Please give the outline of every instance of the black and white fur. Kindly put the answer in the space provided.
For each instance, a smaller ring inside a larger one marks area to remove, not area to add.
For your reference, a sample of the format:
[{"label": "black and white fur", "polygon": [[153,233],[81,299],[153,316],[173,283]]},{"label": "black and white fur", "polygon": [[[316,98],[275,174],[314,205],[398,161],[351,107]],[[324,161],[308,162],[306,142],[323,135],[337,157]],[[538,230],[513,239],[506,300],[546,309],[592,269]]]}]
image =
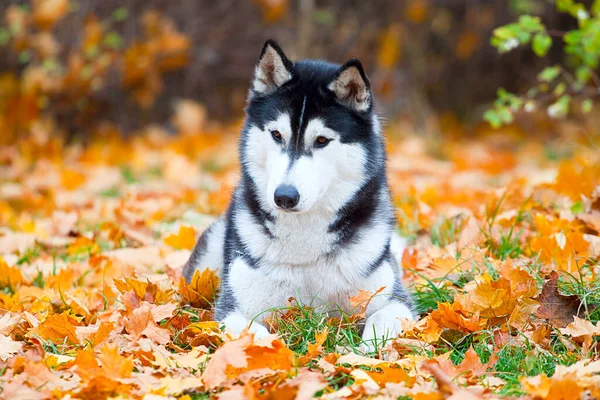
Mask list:
[{"label": "black and white fur", "polygon": [[349,298],[360,289],[374,292],[385,286],[383,291],[372,299],[367,309],[363,338],[367,343],[398,335],[401,329],[399,318],[413,318],[411,302],[401,283],[401,270],[398,265],[405,242],[394,233],[395,221],[386,175],[384,142],[378,118],[374,112],[369,82],[359,61],[354,58],[341,66],[321,61],[308,60],[291,63],[274,41],[266,41],[257,65],[246,111],[247,116],[239,147],[243,175],[226,214],[211,225],[200,238],[184,268],[184,276],[189,280],[197,268],[217,268],[223,280],[216,307],[216,316],[232,333],[239,333],[254,321],[249,329],[261,337],[269,332],[260,322],[271,308],[284,307],[290,296],[314,306],[335,304],[350,312]]}]

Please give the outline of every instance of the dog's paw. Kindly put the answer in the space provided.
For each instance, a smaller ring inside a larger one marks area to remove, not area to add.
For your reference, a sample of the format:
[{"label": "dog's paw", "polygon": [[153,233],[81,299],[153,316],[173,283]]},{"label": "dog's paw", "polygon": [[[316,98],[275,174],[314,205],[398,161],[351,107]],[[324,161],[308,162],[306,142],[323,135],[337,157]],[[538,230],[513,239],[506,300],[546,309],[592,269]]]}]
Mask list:
[{"label": "dog's paw", "polygon": [[270,335],[270,333],[266,327],[259,323],[255,322],[249,327],[249,332],[254,334],[254,338],[255,340],[262,339]]},{"label": "dog's paw", "polygon": [[267,328],[261,324],[255,321],[251,321],[239,314],[234,314],[229,315],[222,321],[225,326],[225,330],[233,337],[239,337],[243,332],[247,330],[249,332],[254,334],[255,339],[261,339],[269,335],[269,332]]},{"label": "dog's paw", "polygon": [[362,337],[363,343],[361,347],[371,353],[375,352],[389,344],[402,332],[402,326],[400,318],[407,319],[414,319],[412,313],[406,305],[399,303],[392,303],[372,314],[366,321]]}]

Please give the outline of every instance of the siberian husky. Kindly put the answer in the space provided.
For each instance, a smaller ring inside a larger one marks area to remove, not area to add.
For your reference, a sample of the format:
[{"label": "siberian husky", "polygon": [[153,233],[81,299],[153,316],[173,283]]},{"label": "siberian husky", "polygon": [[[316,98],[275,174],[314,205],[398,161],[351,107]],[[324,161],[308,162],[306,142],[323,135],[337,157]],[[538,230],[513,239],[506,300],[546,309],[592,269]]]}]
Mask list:
[{"label": "siberian husky", "polygon": [[384,287],[368,304],[362,338],[367,345],[379,344],[401,332],[400,318],[413,319],[412,301],[402,285],[400,263],[405,241],[395,234],[395,218],[386,176],[386,156],[380,123],[375,113],[369,81],[359,60],[353,58],[341,66],[323,61],[306,60],[291,62],[276,43],[270,40],[265,43],[255,70],[246,111],[246,119],[239,146],[242,175],[226,214],[212,224],[199,239],[182,273],[189,281],[196,269],[217,268],[223,282],[216,305],[216,317],[233,333],[239,333],[248,327],[257,336],[267,335],[269,330],[261,323],[268,310],[285,306],[288,299],[294,297],[304,304],[325,306],[336,305],[351,312],[349,298],[361,290],[375,292]]}]

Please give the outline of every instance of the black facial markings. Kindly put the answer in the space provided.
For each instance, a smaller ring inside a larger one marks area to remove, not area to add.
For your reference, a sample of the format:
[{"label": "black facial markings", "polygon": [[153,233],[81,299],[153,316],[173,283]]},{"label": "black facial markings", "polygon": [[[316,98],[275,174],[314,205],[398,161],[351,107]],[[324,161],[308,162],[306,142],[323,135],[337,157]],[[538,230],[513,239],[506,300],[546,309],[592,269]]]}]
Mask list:
[{"label": "black facial markings", "polygon": [[303,144],[304,140],[304,133],[305,127],[303,126],[303,122],[306,105],[306,101],[307,97],[304,95],[303,99],[296,131],[295,150],[297,152],[301,152],[305,146]]}]

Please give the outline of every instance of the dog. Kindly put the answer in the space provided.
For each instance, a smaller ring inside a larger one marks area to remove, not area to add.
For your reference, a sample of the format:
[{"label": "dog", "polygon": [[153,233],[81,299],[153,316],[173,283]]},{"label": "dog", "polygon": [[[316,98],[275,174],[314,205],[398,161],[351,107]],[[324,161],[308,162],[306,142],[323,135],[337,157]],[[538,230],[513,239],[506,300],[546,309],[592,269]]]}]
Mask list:
[{"label": "dog", "polygon": [[269,333],[262,321],[269,310],[284,306],[290,297],[313,306],[336,305],[346,312],[351,312],[350,298],[362,290],[373,292],[382,291],[371,299],[366,310],[362,337],[365,344],[382,344],[402,331],[399,318],[414,319],[411,299],[401,283],[402,274],[399,265],[405,244],[404,240],[394,232],[396,224],[386,173],[386,153],[380,122],[374,111],[373,97],[368,79],[359,60],[352,59],[342,65],[312,60],[290,61],[275,41],[270,40],[265,43],[256,66],[246,108],[246,118],[239,146],[241,178],[225,215],[218,219],[201,235],[182,273],[189,282],[196,269],[216,268],[222,281],[214,315],[231,333],[238,334],[247,328],[259,338]]}]

